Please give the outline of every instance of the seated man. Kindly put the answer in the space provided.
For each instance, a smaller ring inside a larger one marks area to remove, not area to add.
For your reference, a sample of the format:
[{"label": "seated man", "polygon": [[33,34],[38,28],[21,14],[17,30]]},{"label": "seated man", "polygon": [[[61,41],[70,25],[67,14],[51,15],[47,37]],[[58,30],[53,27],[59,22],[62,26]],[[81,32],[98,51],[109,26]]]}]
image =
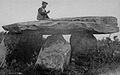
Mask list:
[{"label": "seated man", "polygon": [[49,18],[47,14],[51,12],[49,11],[45,12],[47,11],[45,9],[48,4],[47,2],[42,1],[42,8],[41,6],[38,10],[37,20],[44,20],[49,19]]}]

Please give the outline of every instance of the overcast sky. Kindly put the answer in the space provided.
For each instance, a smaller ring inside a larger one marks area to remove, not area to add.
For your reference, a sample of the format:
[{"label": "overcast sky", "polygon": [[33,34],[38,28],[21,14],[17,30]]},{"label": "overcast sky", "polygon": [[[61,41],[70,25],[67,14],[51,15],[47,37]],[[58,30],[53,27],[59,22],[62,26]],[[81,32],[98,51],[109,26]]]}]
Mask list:
[{"label": "overcast sky", "polygon": [[[120,0],[43,0],[46,1],[49,3],[47,8],[46,9],[46,10],[50,10],[51,11],[49,15],[52,18],[56,18],[69,17],[73,17],[90,16],[114,16],[118,18],[118,22],[120,19]],[[0,31],[2,31],[2,27],[1,26],[4,25],[10,24],[12,23],[28,21],[36,20],[37,12],[38,8],[42,6],[41,5],[42,0],[0,0],[0,27]]]}]

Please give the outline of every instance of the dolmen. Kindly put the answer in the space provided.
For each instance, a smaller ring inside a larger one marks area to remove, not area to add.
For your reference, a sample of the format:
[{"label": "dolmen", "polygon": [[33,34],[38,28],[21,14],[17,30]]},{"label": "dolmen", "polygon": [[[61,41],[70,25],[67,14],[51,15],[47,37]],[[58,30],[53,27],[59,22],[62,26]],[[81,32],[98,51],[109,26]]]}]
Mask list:
[{"label": "dolmen", "polygon": [[[116,17],[108,16],[89,16],[85,17],[75,17],[67,18],[53,19],[36,21],[32,21],[17,23],[6,25],[2,26],[3,28],[7,33],[4,38],[5,46],[9,49],[4,51],[11,52],[7,54],[7,57],[3,57],[8,59],[6,61],[10,62],[14,62],[12,58],[16,59],[16,62],[20,61],[21,62],[26,63],[26,62],[30,64],[34,57],[34,62],[31,63],[36,64],[38,64],[43,65],[48,68],[59,69],[63,70],[65,66],[69,65],[70,61],[78,54],[82,54],[86,53],[88,49],[91,49],[97,46],[97,41],[93,34],[109,34],[119,32],[118,23],[117,24],[117,19]],[[62,35],[71,35],[70,39],[70,43],[67,42]],[[42,37],[44,36],[42,35],[51,35],[46,38],[46,39]],[[4,49],[1,48],[1,53]],[[0,60],[0,62],[3,62],[3,60]],[[4,53],[3,55],[7,52],[2,52]],[[2,40],[1,44],[3,42]]]}]

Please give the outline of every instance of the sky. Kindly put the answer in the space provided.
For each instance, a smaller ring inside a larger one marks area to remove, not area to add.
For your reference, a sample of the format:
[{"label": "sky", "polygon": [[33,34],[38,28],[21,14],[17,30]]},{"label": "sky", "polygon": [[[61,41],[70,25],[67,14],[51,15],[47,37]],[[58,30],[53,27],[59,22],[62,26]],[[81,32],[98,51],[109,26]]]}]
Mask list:
[{"label": "sky", "polygon": [[[41,8],[41,2],[44,1],[48,2],[48,6],[47,6],[46,10],[50,10],[50,15],[49,13],[50,18],[55,18],[53,19],[57,18],[70,17],[74,17],[91,16],[113,16],[118,18],[118,24],[120,24],[120,0],[0,0],[0,31],[4,31],[3,30],[1,26],[14,23],[19,22],[32,21],[36,20],[37,15],[37,11],[40,6]],[[99,38],[100,38],[104,36],[107,36],[105,35],[94,35]],[[115,33],[117,34],[113,34],[115,35],[119,35],[119,33]]]}]

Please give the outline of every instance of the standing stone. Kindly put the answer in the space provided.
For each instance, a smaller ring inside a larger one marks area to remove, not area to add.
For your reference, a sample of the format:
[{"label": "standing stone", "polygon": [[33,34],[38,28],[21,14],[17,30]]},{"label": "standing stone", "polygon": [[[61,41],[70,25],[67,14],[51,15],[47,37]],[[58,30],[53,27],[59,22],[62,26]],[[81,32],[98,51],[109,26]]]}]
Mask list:
[{"label": "standing stone", "polygon": [[94,38],[93,34],[85,31],[83,32],[78,32],[71,34],[70,40],[71,48],[72,52],[71,50],[71,57],[74,58],[79,57],[77,56],[88,54],[86,53],[91,52],[88,50],[91,50],[97,46],[97,41],[95,37]]},{"label": "standing stone", "polygon": [[52,68],[58,70],[60,70],[61,69],[62,71],[64,66],[69,64],[70,52],[71,48],[69,43],[67,43],[65,39],[64,39],[62,35],[53,35],[48,37],[47,38],[47,39],[43,46],[42,45],[42,49],[40,51],[36,64],[40,64],[43,65],[48,68]]},{"label": "standing stone", "polygon": [[7,50],[7,46],[6,48],[4,41],[5,37],[4,35],[0,44],[0,67],[4,67],[6,64],[6,60]]},{"label": "standing stone", "polygon": [[43,39],[41,34],[39,32],[35,31],[25,31],[23,32],[18,34],[12,33],[7,34],[5,39],[5,43],[8,48],[9,48],[9,52],[7,56],[6,60],[8,64],[8,66],[12,65],[12,64],[15,59],[16,62],[14,63],[19,63],[20,65],[27,64],[34,64],[36,62],[36,58],[39,52],[39,51],[41,48],[43,42],[42,39]]}]

